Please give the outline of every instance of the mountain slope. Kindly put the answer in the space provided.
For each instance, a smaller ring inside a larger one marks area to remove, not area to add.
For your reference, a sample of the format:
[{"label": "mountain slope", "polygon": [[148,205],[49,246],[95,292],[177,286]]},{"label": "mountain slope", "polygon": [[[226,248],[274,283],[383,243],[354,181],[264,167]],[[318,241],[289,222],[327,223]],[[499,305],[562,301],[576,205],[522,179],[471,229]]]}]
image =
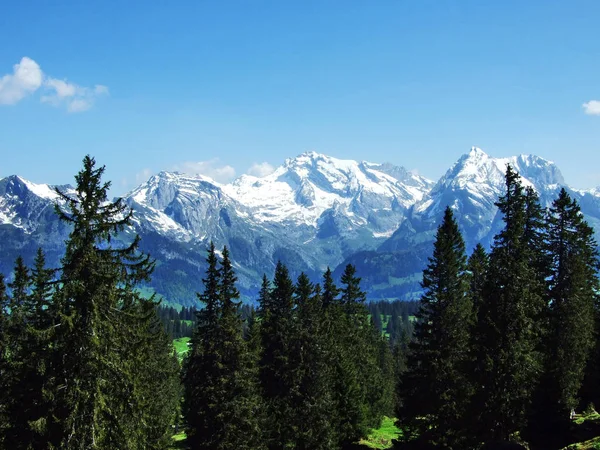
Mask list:
[{"label": "mountain slope", "polygon": [[[524,185],[534,187],[543,206],[549,206],[557,195],[561,187],[565,187],[581,204],[587,220],[600,232],[600,197],[596,191],[577,191],[566,186],[560,170],[554,163],[534,155],[523,155],[506,158],[493,158],[474,146],[469,153],[462,156],[433,187],[431,191],[409,209],[406,219],[394,234],[378,248],[378,252],[363,262],[365,282],[372,295],[386,297],[390,293],[412,293],[415,297],[420,290],[419,284],[421,272],[427,262],[425,256],[430,254],[436,231],[446,206],[452,207],[463,234],[468,251],[472,250],[478,242],[489,248],[494,238],[503,226],[495,202],[504,192],[504,175],[508,163],[520,173]],[[384,263],[384,254],[389,259],[401,260],[400,268],[396,271]],[[381,279],[381,274],[389,272],[388,283]],[[347,262],[354,263],[359,255],[353,255]],[[414,267],[414,272],[406,273],[406,267]],[[373,280],[371,273],[377,274]]]},{"label": "mountain slope", "polygon": [[[125,196],[125,200],[134,210],[134,227],[123,234],[122,239],[127,242],[133,232],[140,233],[142,249],[155,257],[158,263],[149,289],[165,296],[167,300],[183,304],[195,302],[195,292],[202,290],[205,250],[211,239],[219,249],[228,244],[233,257],[243,296],[253,299],[263,273],[271,276],[278,259],[288,265],[294,278],[303,270],[317,282],[324,268],[331,266],[339,275],[347,263],[355,264],[371,298],[418,297],[422,269],[427,262],[435,232],[446,204],[453,207],[469,250],[478,242],[488,246],[502,225],[494,203],[503,192],[505,164],[511,163],[521,174],[525,184],[535,187],[545,206],[551,202],[565,181],[554,163],[532,155],[507,158],[492,158],[480,149],[474,148],[462,156],[436,184],[394,165],[342,160],[311,152],[287,160],[271,174],[261,178],[245,175],[229,184],[221,184],[204,176],[162,172],[153,176]],[[63,250],[62,245],[69,231],[55,216],[53,205],[57,198],[51,186],[34,184],[16,176],[0,179],[0,272],[9,274],[17,254],[22,254],[30,264],[39,245],[49,253],[48,262],[57,267]],[[583,191],[568,189],[579,202],[589,223],[600,231],[600,190]]]},{"label": "mountain slope", "polygon": [[[393,165],[342,160],[311,152],[288,160],[271,174],[262,178],[243,176],[231,184],[223,185],[203,176],[164,172],[155,175],[125,196],[125,200],[134,210],[134,228],[142,237],[142,248],[159,260],[151,287],[168,298],[176,298],[178,302],[189,303],[195,299],[194,292],[201,290],[201,274],[203,270],[205,249],[210,241],[214,241],[218,248],[228,245],[234,257],[242,293],[252,297],[263,273],[271,274],[278,259],[287,264],[295,277],[302,271],[317,279],[327,266],[335,267],[347,257],[359,250],[373,250],[392,234],[403,220],[409,207],[424,196],[434,183]],[[52,203],[55,199],[49,186],[28,184],[20,194],[8,194],[0,207],[7,226],[14,228],[24,226],[21,241],[35,241],[43,223],[52,223]],[[34,219],[35,211],[45,209],[51,212],[49,217],[39,221]],[[49,236],[57,246],[65,236]],[[10,203],[12,197],[22,210],[15,214],[15,206]],[[12,264],[10,260],[4,266],[5,274]]]}]

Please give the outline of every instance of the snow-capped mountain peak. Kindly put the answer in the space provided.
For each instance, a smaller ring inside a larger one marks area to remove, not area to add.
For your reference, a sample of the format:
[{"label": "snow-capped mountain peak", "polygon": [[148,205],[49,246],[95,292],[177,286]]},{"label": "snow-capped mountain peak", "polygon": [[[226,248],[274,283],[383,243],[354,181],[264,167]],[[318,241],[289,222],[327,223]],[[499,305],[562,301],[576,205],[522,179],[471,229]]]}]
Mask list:
[{"label": "snow-capped mountain peak", "polygon": [[[520,174],[523,185],[532,187],[538,194],[543,206],[549,205],[560,186],[564,185],[563,177],[554,163],[534,155],[523,155],[504,158],[494,158],[479,148],[473,146],[469,153],[462,155],[458,160],[444,175],[424,198],[413,207],[411,217],[412,229],[426,229],[430,232],[435,229],[434,225],[441,217],[446,206],[451,206],[461,223],[467,246],[471,246],[483,239],[490,239],[499,224],[495,222],[497,210],[494,202],[505,193],[505,177],[506,169],[509,164]],[[402,245],[406,244],[407,235],[401,238]]]},{"label": "snow-capped mountain peak", "polygon": [[[27,233],[33,232],[37,227],[42,217],[52,215],[54,210],[54,203],[59,200],[59,196],[55,191],[53,186],[45,184],[37,184],[29,181],[19,176],[13,175],[0,180],[0,224],[9,224],[21,229]],[[70,186],[60,186],[67,194],[71,188]]]},{"label": "snow-capped mountain peak", "polygon": [[373,207],[391,209],[395,203],[406,208],[416,200],[421,198],[431,185],[430,181],[412,174],[401,180],[389,173],[395,171],[399,174],[408,173],[405,169],[387,165],[385,170],[378,170],[382,165],[351,160],[344,160],[313,152],[306,152],[294,158],[289,158],[271,174],[261,178],[244,175],[228,185],[223,185],[223,190],[227,195],[252,209],[255,217],[261,221],[294,222],[316,227],[319,218],[325,211],[334,207],[351,211],[353,203],[361,202],[368,203],[367,198],[377,198],[382,201]]}]

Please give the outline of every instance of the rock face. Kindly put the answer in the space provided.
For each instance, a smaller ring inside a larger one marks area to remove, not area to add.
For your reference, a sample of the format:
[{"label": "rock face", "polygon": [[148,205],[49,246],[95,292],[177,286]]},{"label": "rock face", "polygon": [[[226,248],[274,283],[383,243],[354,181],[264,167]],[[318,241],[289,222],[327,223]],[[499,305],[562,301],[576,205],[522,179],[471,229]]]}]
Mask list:
[{"label": "rock face", "polygon": [[[502,159],[492,158],[479,149],[475,148],[459,159],[436,184],[397,166],[337,159],[312,152],[287,160],[271,174],[261,178],[245,175],[229,184],[221,184],[203,176],[161,172],[126,195],[125,200],[135,211],[134,231],[142,234],[142,247],[159,261],[150,287],[170,301],[187,305],[195,299],[194,292],[201,290],[206,246],[212,239],[218,248],[227,245],[231,250],[243,295],[253,298],[263,273],[271,276],[278,259],[287,264],[294,277],[303,271],[316,280],[327,266],[341,270],[349,261],[356,265],[371,298],[414,297],[418,295],[420,275],[429,254],[438,222],[446,205],[454,207],[469,249],[479,242],[489,245],[501,225],[494,202],[503,191],[503,175],[508,162],[524,177],[524,184],[534,186],[545,205],[550,203],[565,182],[555,164],[535,156],[522,156]],[[0,179],[0,271],[8,275],[17,254],[22,254],[30,262],[39,244],[47,250],[51,264],[58,264],[67,229],[57,221],[53,207],[57,197],[50,186],[34,184],[15,176]],[[589,222],[600,230],[600,190],[579,191],[569,190],[579,200]]]}]

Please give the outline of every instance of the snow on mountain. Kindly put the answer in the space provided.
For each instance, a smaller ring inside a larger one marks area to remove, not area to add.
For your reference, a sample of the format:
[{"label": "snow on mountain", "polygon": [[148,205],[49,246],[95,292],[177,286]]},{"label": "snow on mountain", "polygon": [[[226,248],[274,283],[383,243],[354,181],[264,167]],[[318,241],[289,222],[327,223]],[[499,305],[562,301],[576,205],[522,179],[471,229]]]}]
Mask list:
[{"label": "snow on mountain", "polygon": [[383,244],[381,248],[387,250],[401,248],[416,242],[432,241],[438,223],[447,204],[453,208],[461,226],[468,249],[480,242],[489,245],[500,224],[496,219],[497,208],[494,204],[500,196],[504,194],[504,177],[508,163],[521,175],[523,186],[530,186],[536,190],[543,206],[549,206],[561,186],[565,185],[562,175],[554,163],[534,155],[523,155],[504,158],[493,158],[477,147],[472,147],[469,153],[462,156],[433,187],[429,193],[420,201],[416,202],[409,213],[408,218],[389,241]]},{"label": "snow on mountain", "polygon": [[[408,173],[403,179],[399,179],[380,169],[381,165],[334,158],[313,152],[309,152],[288,160],[268,176],[261,178],[245,175],[236,180],[231,184],[223,186],[223,190],[230,196],[253,210],[255,219],[262,222],[276,221],[281,222],[295,222],[317,227],[319,219],[325,211],[333,207],[342,208],[348,216],[353,216],[356,203],[366,201],[373,207],[373,211],[388,210],[395,208],[406,208],[421,198],[431,185],[431,181]],[[388,165],[389,170],[395,169],[400,172],[404,169]]]},{"label": "snow on mountain", "polygon": [[[537,191],[544,206],[548,206],[565,181],[554,163],[530,154],[506,158],[494,158],[474,146],[469,153],[464,155],[435,183],[395,165],[343,160],[312,152],[288,159],[272,173],[263,177],[245,175],[228,184],[219,183],[205,176],[166,172],[157,173],[126,195],[125,200],[134,210],[134,228],[142,237],[142,248],[159,260],[152,283],[158,292],[182,303],[190,303],[201,288],[201,272],[207,243],[212,240],[218,248],[228,245],[234,258],[242,292],[252,296],[263,273],[271,274],[278,259],[287,264],[293,277],[303,271],[316,279],[325,267],[343,267],[348,261],[358,266],[365,287],[371,297],[414,296],[419,289],[420,275],[430,253],[435,232],[447,204],[453,207],[469,251],[478,242],[489,245],[502,224],[494,203],[504,192],[504,173],[509,163],[522,175],[524,185],[531,186]],[[3,252],[0,258],[0,272],[9,273],[16,255],[23,254],[31,260],[39,244],[48,251],[50,264],[58,264],[68,228],[57,221],[53,206],[58,197],[51,186],[33,183],[16,176],[0,179],[0,240]],[[578,190],[566,188],[579,202],[589,223],[600,231],[600,189]]]},{"label": "snow on mountain", "polygon": [[[376,239],[391,235],[398,225],[408,207],[422,198],[432,185],[431,181],[412,174],[399,167],[333,158],[313,152],[309,152],[288,160],[271,174],[261,178],[248,175],[244,175],[230,184],[220,184],[206,177],[163,172],[154,176],[125,197],[146,213],[157,231],[172,232],[186,238],[207,234],[200,222],[210,221],[216,212],[217,205],[257,225],[267,228],[273,224],[303,226],[318,230],[332,212],[337,216],[343,215],[349,219],[346,225],[347,231],[360,227],[368,227]],[[177,205],[186,205],[184,209]]]},{"label": "snow on mountain", "polygon": [[52,215],[54,210],[54,204],[58,197],[52,186],[41,184],[36,184],[26,180],[18,176],[10,176],[0,180],[0,224],[12,225],[28,233],[34,232],[43,218],[49,214]]}]

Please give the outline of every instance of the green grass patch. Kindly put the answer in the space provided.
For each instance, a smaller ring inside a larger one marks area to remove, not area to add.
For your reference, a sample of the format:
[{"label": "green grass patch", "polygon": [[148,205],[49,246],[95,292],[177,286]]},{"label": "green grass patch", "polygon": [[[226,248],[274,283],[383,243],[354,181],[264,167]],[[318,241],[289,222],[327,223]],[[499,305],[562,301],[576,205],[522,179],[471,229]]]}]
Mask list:
[{"label": "green grass patch", "polygon": [[185,355],[189,350],[189,346],[188,344],[190,340],[190,338],[189,337],[186,337],[182,338],[174,339],[173,342],[174,347],[177,353],[178,359],[182,360]]},{"label": "green grass patch", "polygon": [[182,441],[186,439],[186,435],[185,432],[180,432],[172,437],[172,440],[176,442]]},{"label": "green grass patch", "polygon": [[184,449],[187,448],[186,443],[186,436],[185,432],[181,432],[171,437],[173,442],[172,444],[169,448],[172,450],[180,449]]},{"label": "green grass patch", "polygon": [[588,421],[596,421],[600,420],[600,414],[594,411],[595,412],[593,412],[589,414],[585,414],[577,415],[574,420],[575,424],[580,425]]},{"label": "green grass patch", "polygon": [[583,442],[569,445],[563,450],[600,450],[600,437],[597,437],[590,440]]},{"label": "green grass patch", "polygon": [[384,417],[381,426],[377,429],[373,429],[367,438],[360,441],[360,444],[368,448],[377,449],[387,449],[392,448],[392,440],[398,438],[401,434],[401,430],[395,426],[395,418]]}]

